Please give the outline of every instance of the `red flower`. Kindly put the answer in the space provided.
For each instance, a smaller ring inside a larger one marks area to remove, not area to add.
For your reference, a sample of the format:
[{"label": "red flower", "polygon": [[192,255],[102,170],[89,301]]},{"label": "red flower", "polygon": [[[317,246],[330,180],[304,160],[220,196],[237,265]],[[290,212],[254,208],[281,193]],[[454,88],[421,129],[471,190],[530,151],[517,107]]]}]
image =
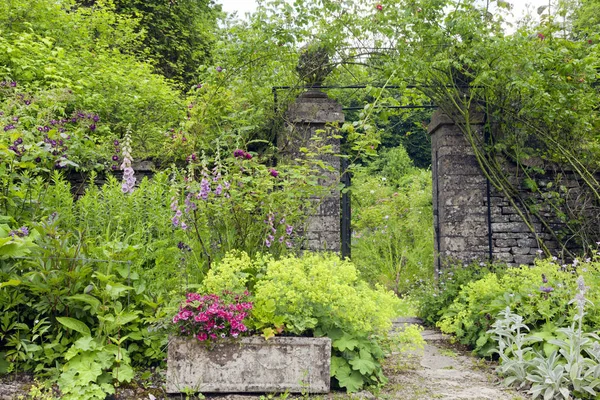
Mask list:
[{"label": "red flower", "polygon": [[537,36],[540,40],[544,40],[545,39],[545,35],[541,33],[538,33]]},{"label": "red flower", "polygon": [[383,6],[381,4],[377,4],[376,6],[377,10],[381,11],[383,10]]}]

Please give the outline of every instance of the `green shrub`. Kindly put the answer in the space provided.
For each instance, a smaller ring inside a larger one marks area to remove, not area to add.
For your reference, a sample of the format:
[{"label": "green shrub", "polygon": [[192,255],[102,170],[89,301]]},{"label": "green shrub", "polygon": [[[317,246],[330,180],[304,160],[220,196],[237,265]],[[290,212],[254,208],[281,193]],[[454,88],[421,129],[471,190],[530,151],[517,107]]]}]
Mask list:
[{"label": "green shrub", "polygon": [[401,303],[397,297],[381,288],[373,289],[365,282],[359,279],[359,274],[353,264],[346,260],[341,260],[337,255],[305,253],[302,257],[288,256],[278,260],[261,256],[254,262],[244,253],[230,253],[207,274],[202,286],[203,292],[219,293],[225,290],[238,291],[253,285],[254,307],[249,324],[268,338],[276,333],[288,333],[297,335],[326,336],[332,338],[332,375],[340,386],[354,392],[366,385],[375,385],[385,381],[380,362],[384,356],[384,343],[391,326],[391,319],[396,316]]},{"label": "green shrub", "polygon": [[[553,339],[556,329],[568,325],[574,311],[569,307],[569,303],[576,293],[577,288],[575,270],[580,274],[592,285],[587,298],[594,304],[598,304],[600,293],[598,282],[599,262],[590,260],[586,262],[576,261],[574,265],[561,266],[550,260],[537,260],[534,267],[523,266],[507,269],[502,274],[489,273],[482,278],[463,285],[452,303],[442,310],[442,315],[437,324],[443,332],[453,334],[461,343],[472,346],[481,354],[486,355],[496,347],[488,332],[499,312],[507,307],[523,317],[523,321],[540,337],[548,340]],[[597,305],[589,309],[585,329],[592,330],[600,323],[600,315]]]},{"label": "green shrub", "polygon": [[434,282],[429,282],[419,286],[411,294],[418,299],[417,314],[427,325],[434,326],[459,294],[463,286],[471,282],[479,279],[493,270],[498,270],[495,266],[484,263],[473,263],[464,265],[462,262],[451,262],[439,272],[438,280]]}]

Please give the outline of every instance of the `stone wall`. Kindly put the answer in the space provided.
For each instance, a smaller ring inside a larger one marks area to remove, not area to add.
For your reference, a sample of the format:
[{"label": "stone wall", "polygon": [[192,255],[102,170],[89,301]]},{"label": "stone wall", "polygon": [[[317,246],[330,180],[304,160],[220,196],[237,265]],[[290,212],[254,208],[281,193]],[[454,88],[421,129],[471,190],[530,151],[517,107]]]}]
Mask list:
[{"label": "stone wall", "polygon": [[[334,155],[340,153],[340,140],[333,137],[336,132],[331,128],[332,124],[340,124],[345,120],[341,105],[334,100],[327,97],[325,93],[315,90],[311,90],[299,96],[296,100],[288,109],[285,116],[286,122],[286,132],[278,138],[279,157],[286,159],[296,159],[303,156],[299,149],[303,147],[311,147],[311,139],[318,135],[324,136],[324,141],[319,144],[331,146],[332,154],[324,154],[319,157],[324,163],[332,167],[332,171],[326,170],[322,171],[323,178],[319,183],[329,188],[329,194],[321,198],[314,198],[316,212],[308,218],[307,225],[303,233],[305,240],[305,249],[314,251],[325,250],[340,252],[341,246],[340,223],[340,194],[338,187],[340,180],[340,158]],[[322,130],[326,133],[316,133]]]},{"label": "stone wall", "polygon": [[[433,198],[436,262],[436,270],[443,266],[443,259],[459,259],[464,261],[489,260],[504,262],[509,265],[532,264],[541,252],[534,234],[505,196],[488,183],[469,144],[460,130],[448,116],[436,110],[429,126],[432,143]],[[577,207],[585,190],[572,172],[546,170],[546,174],[538,176],[539,191],[533,191],[513,181],[513,185],[518,188],[520,196],[540,205],[544,204],[541,197],[549,194],[550,190],[543,191],[548,183],[553,182],[552,187],[563,186],[565,204],[572,208]],[[533,227],[548,249],[561,258],[564,250],[539,220],[534,219]],[[541,208],[540,213],[554,232],[565,228],[565,224],[559,220],[551,210]],[[578,251],[578,245],[574,240],[567,243],[566,251]],[[516,172],[516,166],[504,159],[503,169]],[[597,207],[586,208],[590,218],[597,217],[599,213]],[[476,121],[472,127],[476,131],[482,132],[482,121]]]}]

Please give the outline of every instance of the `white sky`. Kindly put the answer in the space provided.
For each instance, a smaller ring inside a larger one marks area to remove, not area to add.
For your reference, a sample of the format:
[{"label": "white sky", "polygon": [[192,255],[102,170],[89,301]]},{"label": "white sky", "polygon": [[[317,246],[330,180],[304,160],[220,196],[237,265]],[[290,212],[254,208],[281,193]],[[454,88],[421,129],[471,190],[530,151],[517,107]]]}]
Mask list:
[{"label": "white sky", "polygon": [[[256,0],[217,0],[217,2],[223,5],[224,11],[231,13],[237,11],[239,17],[242,17],[245,13],[254,11],[256,8]],[[513,6],[513,13],[516,18],[522,17],[525,12],[527,4],[531,4],[534,15],[537,7],[548,4],[548,0],[508,0]]]}]

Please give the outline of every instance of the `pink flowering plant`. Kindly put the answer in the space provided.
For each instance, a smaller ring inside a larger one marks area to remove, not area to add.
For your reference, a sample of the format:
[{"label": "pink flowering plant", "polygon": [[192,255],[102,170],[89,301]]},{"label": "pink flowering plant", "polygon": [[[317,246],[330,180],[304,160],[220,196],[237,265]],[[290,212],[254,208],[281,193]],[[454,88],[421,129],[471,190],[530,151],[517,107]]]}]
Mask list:
[{"label": "pink flowering plant", "polygon": [[188,293],[185,300],[181,305],[178,312],[173,318],[173,323],[177,329],[177,333],[184,336],[191,336],[202,342],[212,341],[229,338],[238,338],[249,330],[244,321],[253,307],[253,303],[249,301],[249,294],[246,290],[243,294],[235,294],[231,292],[223,292],[221,297],[215,294],[202,295],[195,293]]}]

